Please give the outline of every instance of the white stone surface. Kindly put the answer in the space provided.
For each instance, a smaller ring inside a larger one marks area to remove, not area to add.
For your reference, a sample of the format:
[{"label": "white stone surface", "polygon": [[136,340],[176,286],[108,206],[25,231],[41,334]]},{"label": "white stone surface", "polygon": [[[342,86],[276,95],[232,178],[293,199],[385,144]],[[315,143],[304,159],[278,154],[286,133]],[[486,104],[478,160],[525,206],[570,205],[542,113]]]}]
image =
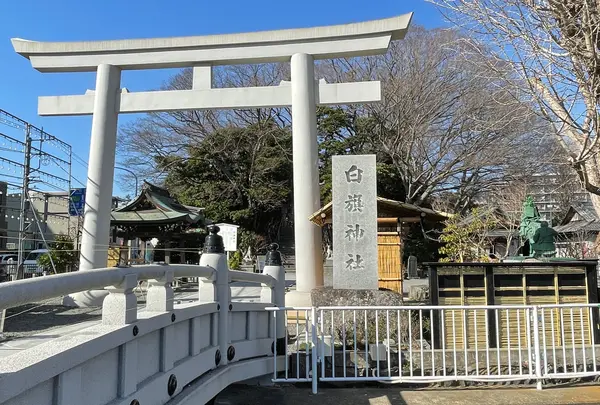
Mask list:
[{"label": "white stone surface", "polygon": [[87,270],[95,268],[103,268],[107,266],[110,220],[110,212],[112,204],[112,187],[114,175],[116,140],[118,115],[117,110],[117,94],[119,93],[121,72],[118,67],[104,64],[97,67],[96,90],[94,96],[94,102],[90,149],[86,190],[86,200],[83,229],[81,239],[80,270]]},{"label": "white stone surface", "polygon": [[[276,282],[271,286],[263,285],[261,292],[261,302],[272,302],[274,306],[282,308],[285,307],[285,271],[283,266],[278,266],[266,265],[262,273],[273,278]],[[276,315],[276,338],[284,338],[286,334],[285,321],[285,317],[284,312],[278,312]]]},{"label": "white stone surface", "polygon": [[[121,73],[118,67],[104,64],[97,67],[96,89],[93,95],[94,101],[90,150],[86,190],[86,201],[80,251],[80,270],[88,270],[96,268],[103,268],[107,266],[110,223],[110,213],[112,206],[112,187],[114,176],[115,156],[118,114],[117,101],[117,95],[120,91],[120,81]],[[102,290],[81,292],[70,296],[75,305],[88,307],[101,305],[108,293]]]},{"label": "white stone surface", "polygon": [[[0,343],[0,403],[55,403],[57,397],[60,403],[129,404],[135,399],[142,403],[164,404],[172,400],[165,388],[171,374],[177,376],[177,387],[172,396],[179,394],[185,386],[213,369],[220,376],[218,380],[204,380],[201,392],[218,392],[231,383],[273,372],[274,360],[271,356],[271,345],[274,339],[271,314],[264,309],[284,300],[285,275],[282,267],[267,267],[265,274],[230,273],[223,254],[203,254],[201,266],[140,266],[136,268],[101,269],[0,284],[0,306],[9,306],[45,298],[48,294],[83,287],[96,287],[104,279],[115,285],[103,308],[103,321],[52,331],[53,337],[43,337],[37,345],[34,338],[21,347],[13,347],[8,356],[3,353],[12,348]],[[173,294],[170,284],[175,273],[209,277],[214,280],[217,301],[203,303],[198,301],[173,305]],[[268,302],[232,302],[229,280],[242,274],[246,283],[256,283],[259,296],[261,289],[268,288]],[[150,279],[145,312],[131,303],[131,290],[139,279]],[[235,350],[234,359],[227,360],[227,351],[232,345]],[[217,349],[221,354],[221,363],[215,364]]]},{"label": "white stone surface", "polygon": [[192,88],[193,90],[204,89],[208,89],[212,88],[212,84],[213,76],[212,66],[208,65],[203,65],[199,66],[193,66],[193,79]]},{"label": "white stone surface", "polygon": [[164,276],[159,278],[148,280],[147,301],[147,310],[155,312],[169,312],[173,310],[174,300],[174,293],[172,285],[174,279],[172,271],[167,271]]},{"label": "white stone surface", "polygon": [[359,290],[378,289],[377,213],[377,198],[376,155],[348,155],[346,156],[333,156],[332,161],[333,213],[333,234],[334,248],[333,271],[333,289],[355,289]]},{"label": "white stone surface", "polygon": [[101,288],[122,283],[127,275],[136,275],[138,280],[145,280],[162,277],[168,272],[173,272],[175,277],[201,277],[210,279],[214,277],[215,269],[207,266],[187,265],[148,265],[120,268],[112,268],[96,269],[92,272],[75,272],[23,280],[7,283],[0,283],[0,308],[11,308],[33,302],[37,302],[83,290]]},{"label": "white stone surface", "polygon": [[[119,99],[118,108],[119,113],[135,113],[163,111],[264,108],[288,106],[292,105],[291,87],[287,85],[280,86],[183,90],[157,91],[123,93],[116,95]],[[381,97],[380,81],[367,82],[318,84],[316,94],[317,105],[357,104],[380,101]],[[88,115],[93,114],[94,100],[94,93],[83,95],[49,96],[39,97],[38,114],[45,116]]]},{"label": "white stone surface", "polygon": [[309,291],[302,291],[294,290],[287,293],[285,297],[286,306],[289,307],[301,307],[299,308],[309,307],[312,305],[311,292]]},{"label": "white stone surface", "polygon": [[312,54],[317,59],[328,59],[342,57],[363,56],[386,52],[390,41],[403,38],[413,17],[412,13],[385,19],[341,25],[296,29],[235,34],[169,38],[74,42],[35,42],[16,38],[12,39],[13,46],[16,52],[29,59],[33,67],[44,72],[94,71],[99,64],[111,64],[124,69],[145,69],[187,67],[205,63],[217,65],[256,63],[287,61],[293,54],[300,53]]},{"label": "white stone surface", "polygon": [[321,249],[321,229],[309,220],[310,216],[320,208],[320,193],[318,163],[318,142],[317,138],[314,63],[313,56],[305,54],[294,54],[291,60],[291,70],[293,153],[294,218],[296,272],[297,282],[296,289],[300,292],[308,292],[317,287],[323,286],[323,267]]},{"label": "white stone surface", "polygon": [[214,284],[216,297],[216,302],[219,303],[217,327],[218,347],[222,354],[221,362],[225,366],[228,361],[226,355],[230,343],[229,328],[229,305],[231,301],[230,278],[226,257],[224,254],[205,253],[200,256],[200,265],[215,269],[215,280]]},{"label": "white stone surface", "polygon": [[108,287],[106,289],[110,294],[103,300],[102,311],[102,323],[105,325],[122,325],[134,323],[137,319],[137,298],[133,291],[137,284],[137,276],[129,273],[119,285]]}]

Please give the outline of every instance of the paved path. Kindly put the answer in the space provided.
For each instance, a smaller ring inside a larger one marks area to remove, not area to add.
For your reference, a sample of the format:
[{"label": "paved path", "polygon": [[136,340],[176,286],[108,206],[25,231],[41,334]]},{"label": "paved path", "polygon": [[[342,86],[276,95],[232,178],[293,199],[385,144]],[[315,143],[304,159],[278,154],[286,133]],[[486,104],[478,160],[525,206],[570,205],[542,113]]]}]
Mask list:
[{"label": "paved path", "polygon": [[600,386],[585,386],[565,388],[548,388],[538,392],[533,388],[518,388],[460,389],[444,390],[440,389],[422,390],[401,390],[395,387],[371,388],[347,388],[323,389],[316,395],[310,394],[310,387],[256,387],[238,385],[230,387],[218,396],[215,405],[341,405],[467,405],[471,404],[482,405],[567,405],[600,404]]}]

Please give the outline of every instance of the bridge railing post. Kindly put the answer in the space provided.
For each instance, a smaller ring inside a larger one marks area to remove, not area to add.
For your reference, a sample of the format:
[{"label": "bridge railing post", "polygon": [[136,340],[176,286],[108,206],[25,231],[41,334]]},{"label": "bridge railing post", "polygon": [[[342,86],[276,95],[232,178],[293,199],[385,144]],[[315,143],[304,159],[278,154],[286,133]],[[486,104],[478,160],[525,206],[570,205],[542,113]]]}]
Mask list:
[{"label": "bridge railing post", "polygon": [[[263,270],[263,274],[270,275],[276,282],[271,286],[263,285],[261,291],[261,302],[266,303],[271,303],[276,307],[285,308],[285,270],[282,264],[281,254],[278,249],[279,247],[276,243],[269,245],[265,261],[265,266]],[[286,353],[285,342],[285,338],[287,333],[286,328],[286,310],[274,311],[275,331],[274,342],[276,339],[277,354],[281,355]]]},{"label": "bridge railing post", "polygon": [[109,295],[104,299],[102,307],[102,323],[105,325],[123,325],[133,323],[137,321],[137,298],[133,291],[137,286],[137,274],[127,274],[119,285],[111,286],[105,289],[109,291]]},{"label": "bridge railing post", "polygon": [[[208,302],[217,302],[217,293],[216,274],[213,279],[199,278],[198,283],[198,300],[205,303]],[[200,261],[200,265],[205,266],[216,268],[208,264],[212,259],[209,260],[208,254],[202,254]]]},{"label": "bridge railing post", "polygon": [[[231,294],[229,282],[229,271],[222,238],[218,233],[220,229],[214,225],[208,228],[209,234],[206,238],[203,253],[200,260],[200,265],[210,267],[215,269],[215,278],[212,283],[214,287],[212,288],[213,300],[218,303],[218,320],[217,325],[218,335],[217,339],[219,347],[219,355],[220,361],[219,366],[228,364],[227,353],[229,345],[229,324],[231,304]],[[207,302],[209,297],[202,293],[210,294],[209,287],[211,283],[207,283],[203,282],[199,289],[201,301]]]},{"label": "bridge railing post", "polygon": [[146,307],[147,311],[154,312],[169,312],[173,310],[174,304],[174,292],[172,286],[174,278],[174,274],[172,270],[167,270],[162,277],[148,280],[147,301]]}]

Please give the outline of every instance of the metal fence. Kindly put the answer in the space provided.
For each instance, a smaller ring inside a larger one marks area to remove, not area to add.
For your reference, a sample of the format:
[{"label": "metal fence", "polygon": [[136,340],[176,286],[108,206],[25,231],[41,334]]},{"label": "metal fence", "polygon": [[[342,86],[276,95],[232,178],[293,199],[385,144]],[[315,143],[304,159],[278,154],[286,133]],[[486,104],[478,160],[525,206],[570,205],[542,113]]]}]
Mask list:
[{"label": "metal fence", "polygon": [[[18,267],[16,263],[14,264],[0,264],[0,278],[5,278],[7,281],[16,280]],[[38,276],[44,275],[44,269],[37,265],[23,265],[23,278],[30,278]]]},{"label": "metal fence", "polygon": [[[54,272],[36,264],[23,264],[23,278],[26,279],[37,277],[45,275],[50,275],[54,274]],[[0,264],[0,282],[9,281],[13,281],[17,279],[18,267],[16,263],[10,264]],[[76,271],[78,267],[77,265],[66,267],[65,272],[69,272]]]},{"label": "metal fence", "polygon": [[393,383],[429,383],[451,381],[494,382],[526,381],[535,382],[540,390],[545,381],[600,376],[597,342],[599,338],[599,306],[595,304],[563,304],[559,305],[519,306],[421,306],[373,307],[270,308],[275,318],[284,317],[287,330],[285,341],[275,345],[279,355],[286,353],[289,358],[284,372],[273,375],[274,382],[311,382],[315,393],[318,381],[359,382],[375,381]]}]

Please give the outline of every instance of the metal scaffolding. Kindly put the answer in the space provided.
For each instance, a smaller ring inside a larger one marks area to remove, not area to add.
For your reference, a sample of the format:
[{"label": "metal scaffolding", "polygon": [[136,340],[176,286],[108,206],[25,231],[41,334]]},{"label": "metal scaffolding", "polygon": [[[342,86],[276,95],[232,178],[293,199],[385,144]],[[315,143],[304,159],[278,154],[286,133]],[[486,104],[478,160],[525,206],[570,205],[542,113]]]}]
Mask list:
[{"label": "metal scaffolding", "polygon": [[[18,278],[22,278],[24,255],[28,238],[34,242],[40,242],[48,248],[47,240],[45,236],[49,220],[56,219],[67,221],[67,229],[71,232],[69,209],[65,212],[48,212],[48,196],[59,194],[64,194],[65,198],[70,201],[72,175],[71,170],[73,153],[70,145],[43,130],[12,114],[0,109],[0,123],[13,129],[23,134],[23,141],[0,130],[0,149],[3,153],[0,159],[0,182],[7,183],[7,191],[11,190],[13,195],[20,197],[20,204],[18,208],[12,207],[7,203],[0,207],[6,219],[14,217],[14,211],[18,211],[19,226],[17,239],[18,267]],[[32,206],[32,201],[40,198],[44,200],[44,209],[41,213]],[[8,237],[0,236],[6,239],[0,243],[0,248],[5,248]],[[0,229],[0,231],[14,231],[11,229]],[[35,238],[36,233],[41,237]]]}]

